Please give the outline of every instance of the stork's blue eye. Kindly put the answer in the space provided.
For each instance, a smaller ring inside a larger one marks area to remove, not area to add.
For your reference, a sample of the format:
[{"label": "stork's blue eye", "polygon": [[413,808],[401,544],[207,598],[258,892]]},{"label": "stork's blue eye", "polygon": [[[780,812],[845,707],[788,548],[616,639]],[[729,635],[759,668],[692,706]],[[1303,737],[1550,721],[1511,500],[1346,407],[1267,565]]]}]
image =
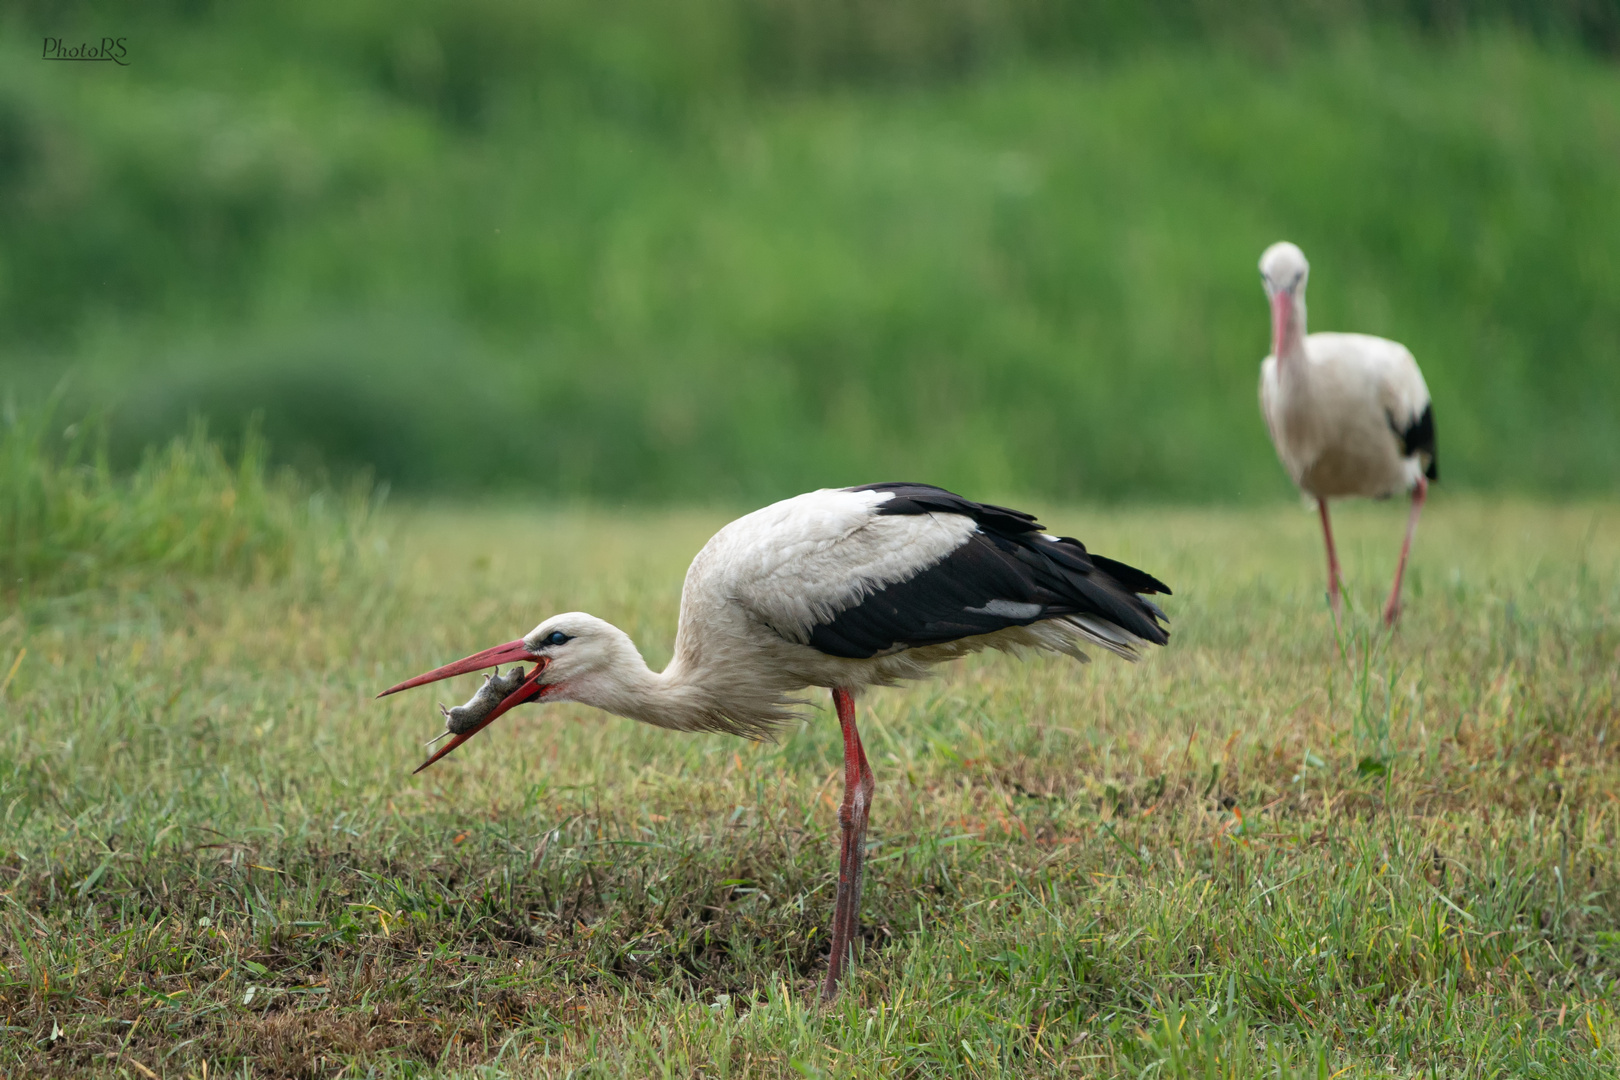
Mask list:
[{"label": "stork's blue eye", "polygon": [[572,639],[570,636],[560,631],[554,631],[545,638],[543,643],[549,645],[555,646],[564,644]]}]

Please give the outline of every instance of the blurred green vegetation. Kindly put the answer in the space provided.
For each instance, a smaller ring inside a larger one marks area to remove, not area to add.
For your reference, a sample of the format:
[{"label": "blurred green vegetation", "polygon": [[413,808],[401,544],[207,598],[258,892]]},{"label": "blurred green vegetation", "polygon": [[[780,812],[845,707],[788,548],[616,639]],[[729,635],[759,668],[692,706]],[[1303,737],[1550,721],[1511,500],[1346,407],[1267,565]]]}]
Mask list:
[{"label": "blurred green vegetation", "polygon": [[0,598],[14,602],[43,599],[110,584],[150,584],[153,573],[177,572],[189,579],[216,576],[240,580],[279,578],[296,569],[317,582],[347,568],[370,529],[370,518],[380,496],[361,476],[343,493],[312,487],[287,471],[268,468],[265,444],[254,423],[245,428],[234,464],[198,419],[161,449],[149,449],[129,476],[116,474],[108,464],[103,426],[94,419],[72,423],[59,434],[54,404],[23,412],[9,401],[0,413]]},{"label": "blurred green vegetation", "polygon": [[[1620,1],[1062,2],[1055,0],[750,0],[279,5],[20,5],[0,22],[0,378],[27,399],[75,372],[73,407],[106,410],[115,465],[205,414],[228,432],[260,410],[271,442],[295,465],[343,471],[368,466],[409,491],[489,490],[627,499],[761,499],[824,484],[916,477],[977,492],[1204,500],[1271,497],[1287,491],[1253,401],[1268,326],[1254,264],[1267,242],[1290,237],[1313,257],[1312,327],[1385,333],[1412,346],[1434,389],[1447,482],[1482,490],[1603,491],[1620,471],[1620,72]],[[128,37],[129,66],[42,63],[40,35]]]}]

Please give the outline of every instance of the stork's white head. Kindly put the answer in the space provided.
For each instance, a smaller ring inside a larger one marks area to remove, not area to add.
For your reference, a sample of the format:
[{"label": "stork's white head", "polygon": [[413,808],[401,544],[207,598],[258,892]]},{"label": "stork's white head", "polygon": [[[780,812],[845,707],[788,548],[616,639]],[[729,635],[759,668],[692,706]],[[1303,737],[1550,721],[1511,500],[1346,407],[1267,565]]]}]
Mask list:
[{"label": "stork's white head", "polygon": [[1309,264],[1300,248],[1291,242],[1283,241],[1269,246],[1261,257],[1259,266],[1264,286],[1269,297],[1283,290],[1292,293],[1303,292],[1309,272]]},{"label": "stork's white head", "polygon": [[616,684],[615,676],[644,663],[629,636],[611,623],[583,612],[571,612],[553,616],[543,622],[522,639],[532,656],[547,660],[541,687],[544,699],[594,702]]},{"label": "stork's white head", "polygon": [[1272,353],[1279,357],[1294,346],[1303,343],[1305,323],[1305,293],[1309,272],[1309,264],[1300,248],[1292,243],[1284,241],[1269,246],[1260,259],[1259,268],[1272,311]]},{"label": "stork's white head", "polygon": [[457,735],[417,770],[437,761],[515,705],[536,701],[581,701],[613,709],[615,692],[622,689],[627,679],[645,671],[647,667],[627,635],[609,623],[583,612],[571,612],[548,618],[523,638],[487,649],[398,684],[378,696],[385,696],[408,688],[509,663],[535,664],[520,684],[471,727]]}]

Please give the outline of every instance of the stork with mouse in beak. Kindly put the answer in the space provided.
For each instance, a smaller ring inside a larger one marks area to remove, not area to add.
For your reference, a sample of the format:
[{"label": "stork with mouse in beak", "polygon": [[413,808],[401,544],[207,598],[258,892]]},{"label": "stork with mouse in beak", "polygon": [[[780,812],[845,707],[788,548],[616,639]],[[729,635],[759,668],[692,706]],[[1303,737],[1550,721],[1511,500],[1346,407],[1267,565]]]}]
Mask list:
[{"label": "stork with mouse in beak", "polygon": [[1134,661],[1144,646],[1168,643],[1167,617],[1149,596],[1171,592],[1157,577],[1088,551],[1078,540],[1048,534],[1029,513],[974,502],[924,483],[887,483],[812,492],[770,505],[724,526],[698,553],[686,574],[672,659],[663,672],[652,672],[626,633],[594,616],[576,612],[552,616],[526,635],[402,682],[380,696],[470,672],[497,669],[469,704],[446,715],[451,739],[416,771],[437,762],[513,707],[530,702],[577,702],[666,729],[764,738],[799,718],[797,692],[812,686],[830,688],[843,736],[845,787],[840,809],[840,866],[824,1000],[835,996],[856,935],[873,778],[856,725],[854,697],[862,688],[922,677],[932,665],[985,649],[1052,651],[1083,661],[1092,646]]}]

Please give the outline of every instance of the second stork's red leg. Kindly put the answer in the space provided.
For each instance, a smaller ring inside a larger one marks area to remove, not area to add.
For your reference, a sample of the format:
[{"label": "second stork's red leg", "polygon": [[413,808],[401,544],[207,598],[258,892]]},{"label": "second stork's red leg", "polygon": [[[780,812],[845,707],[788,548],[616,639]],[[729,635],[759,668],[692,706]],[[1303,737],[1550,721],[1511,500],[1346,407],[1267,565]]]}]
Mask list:
[{"label": "second stork's red leg", "polygon": [[1384,619],[1386,626],[1393,626],[1399,616],[1401,608],[1400,598],[1404,574],[1412,542],[1414,538],[1420,514],[1426,498],[1428,484],[1426,479],[1420,475],[1412,493],[1412,500],[1408,523],[1390,595],[1384,610]]},{"label": "second stork's red leg", "polygon": [[1329,597],[1331,609],[1336,622],[1341,611],[1341,573],[1331,528],[1327,500],[1318,498],[1319,512],[1324,535],[1328,560],[1329,578]]},{"label": "second stork's red leg", "polygon": [[858,926],[865,853],[865,837],[874,782],[856,726],[853,697],[849,689],[835,688],[832,693],[843,735],[845,764],[845,794],[839,809],[841,834],[839,879],[832,928],[832,946],[827,977],[822,990],[823,1001],[829,1001],[836,996],[846,963],[852,963],[852,947]]}]

